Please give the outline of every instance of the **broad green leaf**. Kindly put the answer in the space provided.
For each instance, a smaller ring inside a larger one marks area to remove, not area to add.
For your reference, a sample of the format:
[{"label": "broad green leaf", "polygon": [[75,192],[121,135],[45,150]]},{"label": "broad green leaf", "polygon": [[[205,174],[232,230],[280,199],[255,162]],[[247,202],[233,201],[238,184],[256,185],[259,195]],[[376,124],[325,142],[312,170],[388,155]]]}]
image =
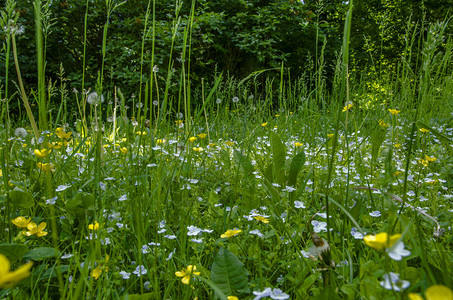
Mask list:
[{"label": "broad green leaf", "polygon": [[92,210],[94,206],[94,195],[83,192],[80,192],[75,195],[75,197],[71,199],[66,203],[65,208],[68,212],[76,216],[84,216],[88,210]]},{"label": "broad green leaf", "polygon": [[234,291],[245,289],[248,287],[247,271],[242,263],[235,255],[225,248],[221,247],[218,252],[215,258],[212,266],[211,275],[211,281],[226,295],[234,295]]},{"label": "broad green leaf", "polygon": [[304,165],[305,163],[305,153],[302,151],[295,156],[293,158],[291,162],[290,168],[288,176],[288,181],[287,185],[289,186],[296,187],[298,173]]},{"label": "broad green leaf", "polygon": [[341,287],[341,291],[346,295],[347,295],[348,299],[354,299],[356,288],[353,284],[345,284]]},{"label": "broad green leaf", "polygon": [[271,183],[275,181],[273,181],[274,174],[273,176],[273,171],[272,164],[268,164],[264,169],[263,176],[264,174],[264,179]]},{"label": "broad green leaf", "polygon": [[8,193],[9,200],[12,205],[18,207],[26,209],[28,209],[34,206],[34,199],[32,195],[32,194],[17,187],[16,186],[13,190]]},{"label": "broad green leaf", "polygon": [[45,280],[51,278],[53,278],[57,276],[57,270],[59,269],[61,274],[65,273],[66,272],[70,269],[70,266],[68,265],[62,265],[60,266],[58,268],[58,266],[47,269],[43,275],[38,279],[43,280]]},{"label": "broad green leaf", "polygon": [[253,170],[253,166],[251,162],[249,157],[241,153],[240,151],[236,150],[235,149],[233,158],[235,162],[239,167],[239,169],[243,175],[245,177],[249,175]]},{"label": "broad green leaf", "polygon": [[376,161],[379,154],[379,152],[380,148],[384,141],[387,133],[386,129],[379,126],[378,126],[371,136],[371,141],[372,147],[371,151],[372,161]]},{"label": "broad green leaf", "polygon": [[4,255],[10,260],[11,264],[13,264],[22,258],[25,253],[27,253],[28,249],[27,245],[21,244],[13,244],[3,243],[5,244],[0,244],[0,253]]},{"label": "broad green leaf", "polygon": [[25,259],[31,259],[37,261],[39,261],[53,257],[59,256],[59,252],[54,248],[48,247],[39,247],[41,248],[36,248],[31,250],[22,257]]},{"label": "broad green leaf", "polygon": [[272,131],[271,138],[271,150],[273,157],[273,164],[274,176],[277,183],[283,186],[286,182],[285,170],[286,156],[286,148],[284,144],[281,140],[279,136]]}]

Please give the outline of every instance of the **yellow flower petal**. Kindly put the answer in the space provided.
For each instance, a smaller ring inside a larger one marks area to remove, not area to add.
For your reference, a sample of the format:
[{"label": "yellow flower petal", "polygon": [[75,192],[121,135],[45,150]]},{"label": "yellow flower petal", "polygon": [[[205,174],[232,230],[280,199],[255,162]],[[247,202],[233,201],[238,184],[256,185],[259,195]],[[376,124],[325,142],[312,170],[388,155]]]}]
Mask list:
[{"label": "yellow flower petal", "polygon": [[8,259],[5,255],[1,254],[0,255],[0,278],[2,278],[4,274],[8,273],[10,269],[10,263]]},{"label": "yellow flower petal", "polygon": [[430,130],[425,128],[420,128],[419,131],[423,133],[427,133],[431,131]]},{"label": "yellow flower petal", "polygon": [[436,157],[432,157],[425,155],[425,159],[429,162],[433,162],[437,160],[437,158]]},{"label": "yellow flower petal", "polygon": [[353,104],[349,104],[345,106],[342,110],[342,112],[345,112],[349,110],[353,107]]},{"label": "yellow flower petal", "polygon": [[181,281],[182,281],[183,284],[189,284],[190,280],[190,276],[186,275],[188,276],[184,276]]},{"label": "yellow flower petal", "polygon": [[41,222],[38,227],[38,230],[41,231],[45,229],[47,224],[45,223],[47,222]]},{"label": "yellow flower petal", "polygon": [[179,271],[175,272],[175,275],[178,277],[182,277],[186,276],[186,273],[182,271]]},{"label": "yellow flower petal", "polygon": [[425,294],[426,299],[429,300],[453,300],[453,291],[449,288],[445,286],[441,285],[433,285],[426,289]]},{"label": "yellow flower petal", "polygon": [[47,235],[49,233],[45,231],[40,231],[42,232],[37,232],[36,235],[38,237],[42,237]]},{"label": "yellow flower petal", "polygon": [[91,276],[95,278],[97,280],[101,274],[102,272],[102,270],[99,266],[97,267],[91,272]]},{"label": "yellow flower petal", "polygon": [[400,110],[394,109],[388,109],[389,112],[393,115],[398,115],[400,112]]},{"label": "yellow flower petal", "polygon": [[27,224],[27,226],[26,226],[29,231],[33,231],[37,229],[37,224],[34,222],[29,222],[31,223]]},{"label": "yellow flower petal", "polygon": [[234,236],[240,233],[241,232],[243,231],[241,230],[235,229],[233,230],[227,230],[223,235],[222,233],[221,238],[229,238]]},{"label": "yellow flower petal", "polygon": [[33,264],[32,262],[28,262],[28,263],[20,267],[15,271],[9,273],[10,265],[9,260],[4,255],[0,254],[0,288],[9,288],[14,286],[20,281],[30,275],[30,270]]},{"label": "yellow flower petal", "polygon": [[12,220],[12,223],[19,228],[25,228],[30,223],[31,219],[32,218],[26,219],[25,217],[21,216],[18,217]]},{"label": "yellow flower petal", "polygon": [[418,294],[414,293],[409,293],[408,296],[409,300],[424,300],[422,296]]},{"label": "yellow flower petal", "polygon": [[368,235],[364,237],[364,241],[368,246],[373,248],[377,250],[380,250],[386,248],[390,248],[401,236],[401,234],[396,234],[389,237],[387,233],[383,232],[376,235]]},{"label": "yellow flower petal", "polygon": [[50,149],[46,149],[38,150],[40,149],[35,149],[34,152],[34,154],[40,158],[43,158],[50,154],[53,151]]},{"label": "yellow flower petal", "polygon": [[95,224],[90,224],[88,225],[88,229],[93,230],[98,230],[100,225],[99,224],[96,220],[94,223]]},{"label": "yellow flower petal", "polygon": [[266,224],[270,222],[269,221],[268,218],[261,216],[255,216],[254,218],[257,220],[262,222]]}]

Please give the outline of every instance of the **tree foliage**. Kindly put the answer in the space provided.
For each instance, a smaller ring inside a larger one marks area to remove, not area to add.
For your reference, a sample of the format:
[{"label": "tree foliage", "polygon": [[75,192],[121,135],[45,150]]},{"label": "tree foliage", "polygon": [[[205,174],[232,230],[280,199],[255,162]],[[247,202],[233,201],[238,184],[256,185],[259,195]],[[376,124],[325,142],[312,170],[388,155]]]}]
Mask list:
[{"label": "tree foliage", "polygon": [[[282,62],[290,69],[293,79],[307,71],[314,72],[325,40],[324,59],[328,67],[324,73],[328,77],[333,74],[335,60],[341,48],[344,18],[348,7],[348,1],[328,0],[285,1],[281,0],[197,0],[195,4],[194,17],[190,35],[190,43],[185,50],[190,50],[190,71],[195,83],[201,78],[212,78],[215,70],[225,72],[232,76],[244,77],[255,71],[280,67]],[[48,1],[47,12],[48,28],[45,33],[46,59],[46,78],[56,81],[62,64],[71,87],[81,89],[84,46],[85,14],[87,10],[85,87],[94,89],[102,61],[102,44],[104,23],[109,22],[104,80],[107,89],[120,85],[126,94],[137,92],[142,67],[144,81],[148,79],[152,71],[152,37],[155,37],[154,65],[159,66],[161,78],[166,78],[168,65],[177,70],[185,63],[181,59],[184,35],[191,23],[189,18],[192,2],[155,0],[155,10],[152,0],[150,13],[147,17],[148,0],[128,0],[114,11],[108,21],[106,17],[106,1],[101,0]],[[407,0],[371,0],[355,2],[352,25],[351,48],[353,63],[357,69],[369,64],[392,64],[405,50],[404,36],[408,28],[417,28],[422,38],[424,24],[445,19],[452,0],[427,0],[423,1]],[[17,0],[17,10],[20,15],[18,22],[25,28],[25,33],[18,38],[20,62],[24,80],[29,84],[36,84],[36,71],[33,0]],[[141,66],[142,38],[144,36],[143,62]],[[0,59],[5,62],[5,51],[1,51]],[[4,66],[0,71],[0,78],[4,80]],[[152,24],[155,15],[155,31],[153,36]],[[14,74],[13,64],[10,64],[10,74]],[[447,33],[451,34],[451,24]],[[14,85],[9,86],[14,93]]]}]

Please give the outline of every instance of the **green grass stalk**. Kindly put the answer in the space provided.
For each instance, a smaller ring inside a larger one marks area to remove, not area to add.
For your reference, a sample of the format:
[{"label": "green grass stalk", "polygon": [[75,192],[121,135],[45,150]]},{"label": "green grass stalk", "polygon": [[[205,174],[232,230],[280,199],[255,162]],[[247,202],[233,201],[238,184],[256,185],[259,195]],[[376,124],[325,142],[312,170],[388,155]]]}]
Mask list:
[{"label": "green grass stalk", "polygon": [[38,82],[38,97],[39,119],[39,130],[47,130],[47,109],[46,100],[45,77],[45,69],[44,54],[45,50],[43,46],[43,40],[42,17],[42,0],[35,0],[34,4],[35,22],[35,34],[36,42],[37,60]]}]

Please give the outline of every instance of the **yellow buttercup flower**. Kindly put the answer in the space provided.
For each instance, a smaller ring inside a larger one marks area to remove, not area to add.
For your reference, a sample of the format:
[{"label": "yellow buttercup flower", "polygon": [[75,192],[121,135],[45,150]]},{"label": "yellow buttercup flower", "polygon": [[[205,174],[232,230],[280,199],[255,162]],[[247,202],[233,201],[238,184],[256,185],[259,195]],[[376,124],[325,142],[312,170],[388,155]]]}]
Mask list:
[{"label": "yellow buttercup flower", "polygon": [[62,145],[59,143],[54,142],[50,143],[48,143],[50,142],[46,143],[46,147],[50,149],[54,149],[56,150],[60,149]]},{"label": "yellow buttercup flower", "polygon": [[426,155],[425,154],[425,159],[429,162],[433,162],[437,160],[437,158],[435,157],[430,157]]},{"label": "yellow buttercup flower", "polygon": [[227,141],[224,143],[228,146],[232,146],[236,143],[233,141]]},{"label": "yellow buttercup flower", "polygon": [[398,143],[393,145],[395,148],[400,148],[401,146],[402,145]]},{"label": "yellow buttercup flower", "polygon": [[147,134],[147,132],[145,131],[137,131],[136,134],[142,136],[148,135]]},{"label": "yellow buttercup flower", "polygon": [[345,112],[349,110],[353,107],[353,104],[349,104],[345,106],[342,110],[342,112]]},{"label": "yellow buttercup flower", "polygon": [[190,142],[192,143],[196,141],[197,137],[193,137],[195,136],[189,138],[189,142]]},{"label": "yellow buttercup flower", "polygon": [[92,270],[91,275],[93,277],[97,280],[99,278],[103,271],[107,272],[108,270],[108,266],[106,265],[109,260],[109,255],[106,255],[105,260],[99,264],[96,268]]},{"label": "yellow buttercup flower", "polygon": [[259,221],[260,221],[266,224],[270,222],[269,221],[267,217],[261,216],[255,216],[254,218]]},{"label": "yellow buttercup flower", "polygon": [[125,147],[121,147],[120,149],[121,153],[126,154],[128,153],[128,149]]},{"label": "yellow buttercup flower", "polygon": [[89,230],[98,230],[100,226],[100,224],[96,221],[95,220],[94,224],[89,224],[88,227]]},{"label": "yellow buttercup flower", "polygon": [[157,139],[156,142],[157,145],[160,145],[165,143],[167,141],[164,139]]},{"label": "yellow buttercup flower", "polygon": [[427,133],[431,131],[425,128],[420,128],[419,131],[423,133]]},{"label": "yellow buttercup flower", "polygon": [[269,122],[265,122],[260,125],[263,127],[265,127],[268,123]]},{"label": "yellow buttercup flower", "polygon": [[234,229],[232,230],[228,230],[223,234],[219,237],[224,238],[229,238],[234,236],[242,232],[243,231],[238,229]]},{"label": "yellow buttercup flower", "polygon": [[197,152],[200,152],[204,150],[202,147],[193,147],[193,150]]},{"label": "yellow buttercup flower", "polygon": [[437,179],[434,180],[426,181],[426,184],[432,184],[433,185],[439,182],[439,180]]},{"label": "yellow buttercup flower", "polygon": [[421,159],[418,161],[426,167],[428,167],[429,163],[430,162],[424,159]]},{"label": "yellow buttercup flower", "polygon": [[205,133],[201,133],[197,135],[200,139],[203,139],[207,137],[207,134]]},{"label": "yellow buttercup flower", "polygon": [[377,250],[380,250],[386,248],[390,248],[394,243],[400,239],[401,235],[402,234],[397,234],[390,236],[385,232],[381,232],[383,233],[379,233],[376,235],[368,235],[364,237],[364,241],[368,246]]},{"label": "yellow buttercup flower", "polygon": [[73,132],[65,132],[63,128],[59,127],[60,128],[56,128],[55,133],[59,138],[64,139],[69,139],[71,137],[72,133]]},{"label": "yellow buttercup flower", "polygon": [[194,275],[198,275],[201,273],[199,272],[195,272],[196,268],[196,266],[195,265],[189,265],[189,266],[181,271],[174,272],[177,277],[182,277],[182,278],[181,282],[184,284],[189,284],[190,281],[192,276]]},{"label": "yellow buttercup flower", "polygon": [[38,150],[40,149],[35,149],[34,152],[35,155],[40,158],[43,158],[49,155],[52,151],[51,149],[46,149]]},{"label": "yellow buttercup flower", "polygon": [[33,264],[32,262],[28,262],[28,263],[18,268],[16,271],[10,272],[10,266],[11,268],[10,262],[6,256],[0,253],[0,289],[4,289],[13,287],[20,281],[30,276],[30,270]]},{"label": "yellow buttercup flower", "polygon": [[40,170],[45,171],[53,171],[53,166],[49,163],[43,163],[39,162],[38,164],[37,162],[37,166]]},{"label": "yellow buttercup flower", "polygon": [[235,296],[227,296],[227,300],[239,300],[239,298]]},{"label": "yellow buttercup flower", "polygon": [[41,237],[46,235],[49,233],[45,231],[44,230],[47,226],[46,222],[41,222],[38,226],[36,223],[32,222],[30,222],[27,226],[28,232],[27,230],[24,234],[28,236],[36,235],[37,237]]},{"label": "yellow buttercup flower", "polygon": [[445,286],[441,285],[433,285],[426,289],[425,294],[425,298],[428,300],[453,300],[453,291],[449,288]]},{"label": "yellow buttercup flower", "polygon": [[303,143],[297,142],[295,142],[294,145],[295,147],[299,147],[303,146]]},{"label": "yellow buttercup flower", "polygon": [[379,124],[382,128],[386,128],[389,127],[389,124],[386,124],[384,120],[380,119],[382,120],[379,120]]},{"label": "yellow buttercup flower", "polygon": [[388,109],[389,112],[393,115],[398,115],[400,112],[400,110],[394,109]]},{"label": "yellow buttercup flower", "polygon": [[27,219],[25,217],[21,216],[18,217],[12,220],[12,223],[19,228],[26,228],[29,223],[31,222],[31,218]]},{"label": "yellow buttercup flower", "polygon": [[93,270],[92,269],[91,276],[93,277],[97,280],[101,274],[102,272],[102,270],[99,266],[97,267]]}]

